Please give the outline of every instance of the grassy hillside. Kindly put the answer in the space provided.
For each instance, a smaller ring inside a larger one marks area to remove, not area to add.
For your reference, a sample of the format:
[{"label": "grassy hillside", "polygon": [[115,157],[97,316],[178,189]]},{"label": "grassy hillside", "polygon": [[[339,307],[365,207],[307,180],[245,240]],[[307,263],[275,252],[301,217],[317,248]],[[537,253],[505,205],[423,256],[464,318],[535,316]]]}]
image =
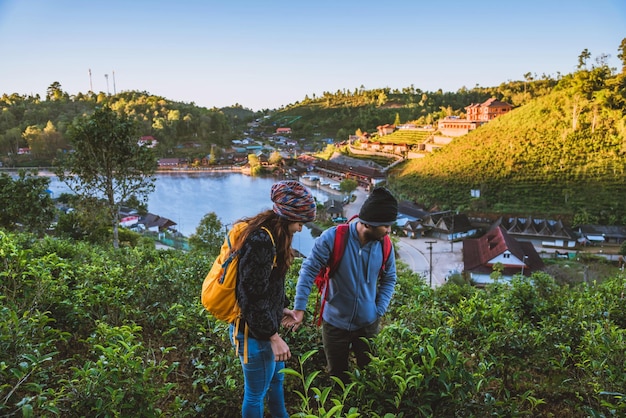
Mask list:
[{"label": "grassy hillside", "polygon": [[[623,74],[615,77],[603,77],[599,68],[591,71],[580,71],[562,80],[553,92],[530,102],[464,136],[455,139],[452,143],[428,157],[408,162],[392,173],[389,184],[403,197],[432,208],[534,215],[547,215],[558,214],[577,222],[626,223],[626,124],[624,100],[626,96],[626,79]],[[471,197],[471,190],[480,190],[480,197]]]},{"label": "grassy hillside", "polygon": [[483,102],[493,96],[514,105],[518,106],[547,93],[557,84],[557,80],[547,78],[530,82],[511,81],[496,87],[477,87],[470,89],[462,88],[456,92],[424,91],[413,86],[401,89],[382,88],[370,90],[359,89],[338,91],[334,93],[324,92],[323,96],[308,98],[271,113],[268,122],[276,126],[288,126],[292,128],[294,136],[311,138],[315,136],[332,137],[341,142],[357,130],[374,134],[378,125],[401,123],[412,121],[425,125],[432,124],[441,117],[451,115],[460,115],[467,104]]}]

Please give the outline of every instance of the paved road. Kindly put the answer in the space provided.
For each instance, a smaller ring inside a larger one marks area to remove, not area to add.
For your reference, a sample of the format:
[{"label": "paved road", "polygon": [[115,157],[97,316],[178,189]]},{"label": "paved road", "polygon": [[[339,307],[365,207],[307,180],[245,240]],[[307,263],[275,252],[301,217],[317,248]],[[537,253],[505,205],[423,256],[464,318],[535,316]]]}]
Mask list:
[{"label": "paved road", "polygon": [[[431,258],[431,251],[427,242],[436,241],[432,245],[432,287],[440,286],[445,283],[445,278],[451,271],[455,270],[462,271],[463,266],[462,259],[462,243],[455,243],[451,246],[449,242],[430,238],[423,238],[413,239],[406,237],[399,237],[399,243],[396,248],[398,259],[405,263],[409,269],[421,275],[427,282],[431,282],[430,262]],[[364,189],[358,188],[354,193],[356,197],[355,201],[345,206],[345,215],[348,219],[352,216],[358,213],[362,205],[368,194]]]},{"label": "paved road", "polygon": [[454,271],[462,271],[463,267],[462,256],[462,243],[455,243],[451,246],[448,241],[437,240],[429,238],[423,238],[413,239],[401,236],[398,251],[399,259],[406,264],[413,271],[420,274],[425,278],[427,282],[431,283],[431,275],[429,267],[431,256],[431,245],[432,247],[432,286],[435,287],[444,284],[446,276]]}]

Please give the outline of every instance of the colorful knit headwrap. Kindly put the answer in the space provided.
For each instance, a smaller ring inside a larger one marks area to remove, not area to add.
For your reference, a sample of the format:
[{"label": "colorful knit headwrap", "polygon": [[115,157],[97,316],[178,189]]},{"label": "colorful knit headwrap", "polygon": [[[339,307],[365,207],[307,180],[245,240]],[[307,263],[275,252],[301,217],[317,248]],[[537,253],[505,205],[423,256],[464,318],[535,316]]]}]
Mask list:
[{"label": "colorful knit headwrap", "polygon": [[278,215],[292,222],[309,222],[314,220],[316,215],[316,203],[311,193],[305,186],[298,182],[293,180],[285,180],[273,184],[271,190],[271,199],[274,204],[273,211]]}]

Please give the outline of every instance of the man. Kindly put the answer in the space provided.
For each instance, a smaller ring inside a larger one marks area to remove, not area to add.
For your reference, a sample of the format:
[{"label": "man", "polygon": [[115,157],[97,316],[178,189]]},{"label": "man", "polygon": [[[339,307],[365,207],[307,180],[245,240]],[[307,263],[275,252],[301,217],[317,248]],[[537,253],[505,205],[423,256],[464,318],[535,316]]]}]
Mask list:
[{"label": "man", "polygon": [[[344,382],[348,382],[348,375],[350,351],[354,353],[358,366],[363,367],[369,363],[370,341],[379,331],[380,318],[387,312],[397,279],[393,247],[381,274],[381,268],[383,261],[383,240],[390,232],[398,214],[398,202],[386,188],[376,188],[371,193],[361,207],[357,221],[350,224],[344,253],[335,272],[330,278],[326,303],[323,313],[322,334],[328,372],[333,376],[337,376]],[[325,230],[316,240],[310,256],[302,264],[297,285],[291,324],[296,330],[303,320],[309,295],[316,276],[322,267],[326,266],[332,252],[337,226]]]}]

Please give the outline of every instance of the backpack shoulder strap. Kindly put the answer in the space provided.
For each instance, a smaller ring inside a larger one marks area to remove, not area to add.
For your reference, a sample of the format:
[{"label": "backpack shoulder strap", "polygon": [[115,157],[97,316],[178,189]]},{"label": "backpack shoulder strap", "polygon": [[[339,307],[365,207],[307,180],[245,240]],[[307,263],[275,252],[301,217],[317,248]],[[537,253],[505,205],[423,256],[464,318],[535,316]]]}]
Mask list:
[{"label": "backpack shoulder strap", "polygon": [[383,260],[380,272],[380,276],[381,275],[386,271],[385,267],[390,255],[392,247],[391,239],[390,239],[389,235],[385,235],[385,236],[382,242],[383,256]]},{"label": "backpack shoulder strap", "polygon": [[261,229],[265,230],[269,236],[270,238],[275,251],[274,252],[273,263],[273,267],[276,267],[276,256],[277,258],[276,251],[276,246],[274,238],[272,234],[268,228],[266,227],[261,227]]},{"label": "backpack shoulder strap", "polygon": [[344,223],[337,225],[335,238],[331,255],[328,265],[330,267],[330,271],[333,272],[336,270],[345,250],[349,234],[349,225],[354,219],[358,218],[358,214],[355,214],[348,220]]},{"label": "backpack shoulder strap", "polygon": [[329,270],[330,271],[329,276],[336,270],[345,250],[347,242],[349,231],[349,224],[339,224],[336,228],[336,232],[334,240],[333,247],[330,258],[328,262]]}]

